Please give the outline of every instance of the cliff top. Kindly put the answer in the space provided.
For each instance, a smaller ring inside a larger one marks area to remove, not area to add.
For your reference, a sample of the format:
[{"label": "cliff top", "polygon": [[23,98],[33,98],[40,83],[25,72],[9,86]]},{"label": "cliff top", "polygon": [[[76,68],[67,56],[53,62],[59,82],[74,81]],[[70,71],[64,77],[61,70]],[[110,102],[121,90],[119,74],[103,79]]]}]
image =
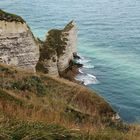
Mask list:
[{"label": "cliff top", "polygon": [[21,17],[17,15],[6,12],[1,9],[0,10],[0,21],[4,21],[3,20],[8,22],[12,22],[12,21],[24,23],[25,22],[22,17]]}]

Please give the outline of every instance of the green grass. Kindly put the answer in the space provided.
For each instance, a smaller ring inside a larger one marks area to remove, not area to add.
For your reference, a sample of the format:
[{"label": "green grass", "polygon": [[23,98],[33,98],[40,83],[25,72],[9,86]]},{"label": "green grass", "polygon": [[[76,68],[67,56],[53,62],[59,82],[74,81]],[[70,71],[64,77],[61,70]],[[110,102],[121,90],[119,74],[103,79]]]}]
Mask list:
[{"label": "green grass", "polygon": [[78,139],[80,140],[80,138],[82,134],[79,133],[79,134],[74,131],[67,129],[66,128],[56,124],[46,124],[39,122],[32,123],[30,122],[19,121],[12,119],[10,119],[6,124],[5,119],[0,125],[2,129],[0,129],[0,139],[3,140],[23,140],[21,139],[28,140],[63,140],[74,140]]},{"label": "green grass", "polygon": [[47,86],[45,84],[39,77],[35,76],[31,76],[24,78],[21,82],[21,80],[14,82],[9,83],[11,84],[11,88],[16,90],[25,91],[33,92],[38,96],[44,96],[47,92]]},{"label": "green grass", "polygon": [[21,100],[17,99],[10,95],[6,93],[8,92],[2,90],[1,88],[0,90],[0,100],[4,100],[3,101],[5,100],[10,103],[14,103],[13,102],[17,104],[18,105],[23,105],[24,104]]},{"label": "green grass", "polygon": [[94,132],[92,134],[89,132],[83,132],[78,129],[68,129],[60,125],[56,124],[50,124],[38,122],[27,122],[19,120],[15,120],[13,117],[12,119],[5,116],[5,119],[0,122],[0,128],[1,126],[0,133],[0,139],[3,140],[139,140],[139,138],[135,136],[132,137],[131,135],[117,131],[114,129],[107,128],[103,130]]}]

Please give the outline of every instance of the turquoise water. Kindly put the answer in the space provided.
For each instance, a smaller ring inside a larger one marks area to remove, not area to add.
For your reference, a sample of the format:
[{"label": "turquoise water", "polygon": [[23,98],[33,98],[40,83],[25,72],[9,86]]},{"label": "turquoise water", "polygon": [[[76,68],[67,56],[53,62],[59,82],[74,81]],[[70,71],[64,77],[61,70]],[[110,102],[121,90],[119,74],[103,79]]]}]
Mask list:
[{"label": "turquoise water", "polygon": [[[26,20],[35,35],[43,39],[44,39],[47,31],[52,28],[61,28],[68,22],[73,19],[77,22],[79,32],[78,35],[78,51],[83,58],[83,63],[85,64],[85,68],[81,68],[84,74],[80,77],[82,78],[83,75],[90,74],[96,76],[96,81],[89,81],[87,86],[94,89],[99,92],[99,94],[105,98],[119,114],[125,122],[133,122],[140,123],[140,1],[136,0],[69,0],[21,0],[23,1],[15,0],[0,0],[0,8],[7,11],[19,14]],[[88,79],[86,77],[86,82]]]}]

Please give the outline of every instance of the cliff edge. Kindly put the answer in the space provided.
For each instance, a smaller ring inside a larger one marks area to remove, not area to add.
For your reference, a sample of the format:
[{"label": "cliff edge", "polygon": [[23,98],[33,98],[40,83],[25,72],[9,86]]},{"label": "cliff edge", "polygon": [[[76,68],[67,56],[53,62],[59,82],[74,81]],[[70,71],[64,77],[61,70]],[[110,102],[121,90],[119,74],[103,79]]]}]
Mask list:
[{"label": "cliff edge", "polygon": [[1,10],[0,11],[0,62],[3,63],[25,69],[30,70],[36,72],[35,67],[38,61],[39,57],[39,48],[38,44],[28,26],[24,20],[19,16],[13,14],[7,13]]}]

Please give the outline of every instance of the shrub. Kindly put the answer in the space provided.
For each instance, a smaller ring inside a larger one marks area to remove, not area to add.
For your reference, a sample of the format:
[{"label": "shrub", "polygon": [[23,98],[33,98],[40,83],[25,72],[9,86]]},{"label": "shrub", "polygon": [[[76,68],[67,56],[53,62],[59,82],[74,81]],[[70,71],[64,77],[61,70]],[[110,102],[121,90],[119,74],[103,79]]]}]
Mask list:
[{"label": "shrub", "polygon": [[29,76],[31,77],[27,77],[21,81],[17,81],[13,83],[11,83],[11,87],[14,89],[20,90],[23,91],[27,91],[34,92],[37,94],[35,95],[41,96],[45,95],[47,90],[47,88],[45,84],[39,77],[35,76]]}]

